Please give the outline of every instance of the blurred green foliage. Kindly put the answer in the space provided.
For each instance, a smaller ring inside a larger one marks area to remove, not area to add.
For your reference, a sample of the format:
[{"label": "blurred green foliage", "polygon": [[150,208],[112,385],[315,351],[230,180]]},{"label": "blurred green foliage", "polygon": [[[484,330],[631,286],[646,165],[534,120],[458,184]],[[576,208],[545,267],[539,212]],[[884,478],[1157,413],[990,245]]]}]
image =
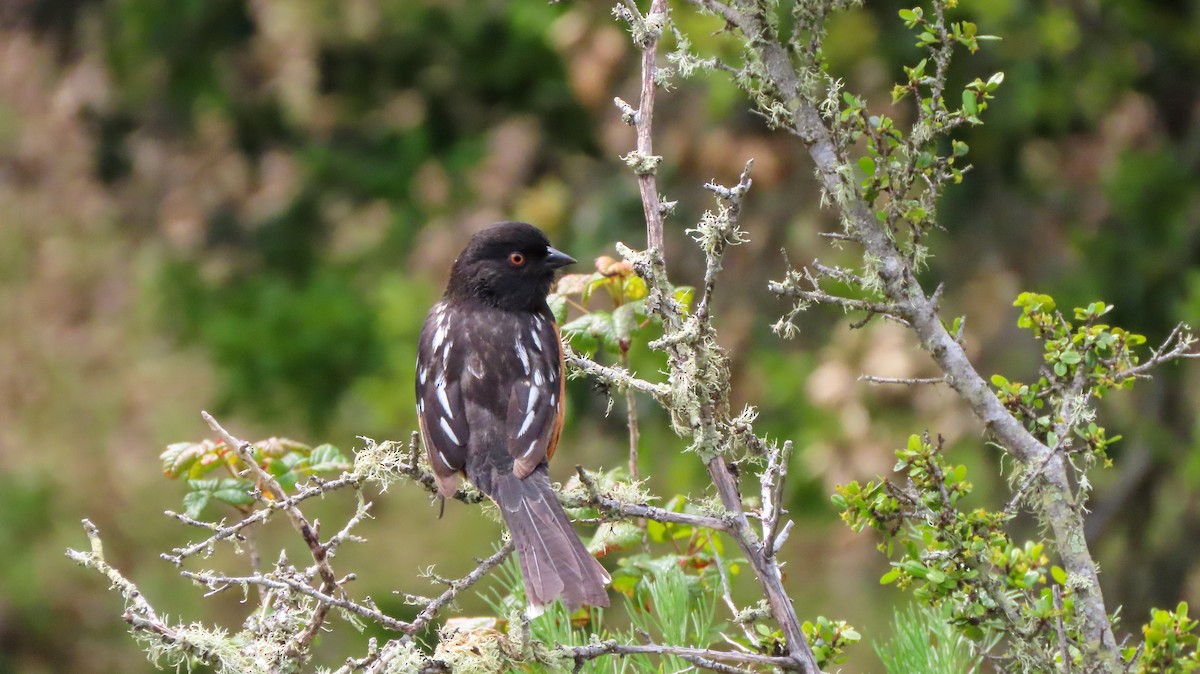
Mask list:
[{"label": "blurred green foliage", "polygon": [[[642,238],[636,188],[617,159],[633,142],[611,107],[612,96],[634,97],[637,60],[603,4],[434,0],[176,0],[25,0],[0,6],[0,325],[0,472],[0,537],[23,551],[0,562],[0,671],[138,671],[142,658],[120,638],[119,610],[90,579],[57,567],[83,513],[98,518],[120,563],[182,612],[201,608],[168,592],[173,573],[154,564],[153,552],[182,542],[159,512],[179,499],[177,485],[164,485],[153,458],[163,445],[197,434],[199,407],[235,414],[255,430],[350,447],[356,434],[404,438],[413,426],[411,381],[417,331],[461,242],[477,227],[503,217],[526,218],[548,229],[557,245],[583,261]],[[964,132],[972,169],[935,206],[946,231],[930,237],[928,281],[946,281],[945,305],[968,316],[966,336],[982,369],[1036,382],[1041,349],[1014,329],[1011,300],[1020,288],[1038,287],[1071,307],[1099,298],[1115,306],[1110,319],[1157,344],[1175,322],[1200,315],[1200,12],[1187,0],[963,2],[958,18],[1004,39],[951,67],[956,87],[1003,70],[1004,84],[989,105],[987,126]],[[921,372],[925,362],[883,325],[848,333],[844,316],[811,314],[796,344],[780,345],[767,328],[782,310],[762,289],[784,267],[777,250],[834,264],[857,253],[828,248],[814,233],[833,230],[796,145],[767,131],[724,78],[698,78],[661,97],[657,128],[664,190],[681,204],[667,226],[671,268],[680,281],[699,282],[703,274],[682,233],[702,209],[701,183],[734,174],[754,155],[756,185],[742,218],[754,241],[731,254],[716,308],[735,371],[735,400],[760,407],[759,429],[797,442],[788,506],[801,520],[789,542],[789,587],[806,612],[843,616],[871,636],[885,630],[895,598],[875,581],[885,570],[866,541],[840,541],[827,497],[833,485],[887,469],[891,449],[916,426],[946,433],[955,464],[969,466],[980,499],[993,495],[1001,472],[951,399],[867,389],[854,382],[859,372]],[[1200,554],[1200,434],[1195,370],[1179,367],[1105,407],[1115,469],[1097,480],[1091,527],[1110,603],[1137,617],[1196,596]],[[910,100],[893,107],[891,84],[920,58],[894,2],[836,15],[826,41],[831,66],[870,111],[906,122]],[[465,542],[495,529],[472,514],[447,512],[460,540],[436,536],[420,497],[388,493],[371,532],[374,595],[383,597],[419,566],[485,554]],[[566,466],[621,464],[626,440],[620,408],[607,420],[605,394],[571,384]],[[644,406],[642,468],[660,494],[696,490],[702,471],[679,448],[663,416]],[[630,364],[645,374],[658,370],[657,356],[634,345]],[[696,40],[721,28],[708,18],[687,17]],[[219,617],[237,614],[218,597],[201,606]],[[870,669],[875,662],[853,653],[846,667]],[[68,645],[54,638],[66,630],[80,636]],[[722,49],[719,34],[698,49]]]}]

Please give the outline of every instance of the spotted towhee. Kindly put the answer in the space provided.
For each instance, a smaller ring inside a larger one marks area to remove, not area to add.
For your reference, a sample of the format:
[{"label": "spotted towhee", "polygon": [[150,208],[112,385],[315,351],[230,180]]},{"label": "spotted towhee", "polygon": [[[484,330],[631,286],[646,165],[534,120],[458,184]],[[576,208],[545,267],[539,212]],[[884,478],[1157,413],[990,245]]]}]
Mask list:
[{"label": "spotted towhee", "polygon": [[577,537],[549,484],[547,461],[556,449],[563,423],[564,369],[560,335],[546,300],[557,269],[576,261],[550,245],[546,235],[530,224],[503,221],[475,234],[454,263],[445,297],[430,310],[421,333],[417,360],[416,395],[420,432],[443,498],[454,495],[459,475],[464,474],[478,489],[496,502],[514,538],[530,606],[537,611],[558,597],[573,611],[582,605],[609,606],[605,585],[611,578]]}]

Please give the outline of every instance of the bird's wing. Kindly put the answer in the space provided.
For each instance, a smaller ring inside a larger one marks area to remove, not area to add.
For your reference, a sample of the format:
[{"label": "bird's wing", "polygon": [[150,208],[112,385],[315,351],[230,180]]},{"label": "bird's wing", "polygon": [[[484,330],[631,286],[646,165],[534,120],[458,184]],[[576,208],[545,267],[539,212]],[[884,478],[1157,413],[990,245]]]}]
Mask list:
[{"label": "bird's wing", "polygon": [[519,478],[525,478],[543,461],[553,456],[562,429],[564,388],[563,365],[563,354],[557,326],[549,316],[534,313],[529,321],[525,321],[514,337],[516,353],[519,361],[519,374],[514,378],[509,397],[506,426],[509,453],[514,459],[513,472]]},{"label": "bird's wing", "polygon": [[469,427],[460,384],[464,361],[463,348],[454,346],[456,331],[453,325],[453,314],[444,303],[438,303],[431,310],[422,329],[418,349],[416,384],[416,395],[419,426],[423,443],[439,486],[439,494],[444,497],[451,497],[456,491],[458,476],[465,466],[469,439]]}]

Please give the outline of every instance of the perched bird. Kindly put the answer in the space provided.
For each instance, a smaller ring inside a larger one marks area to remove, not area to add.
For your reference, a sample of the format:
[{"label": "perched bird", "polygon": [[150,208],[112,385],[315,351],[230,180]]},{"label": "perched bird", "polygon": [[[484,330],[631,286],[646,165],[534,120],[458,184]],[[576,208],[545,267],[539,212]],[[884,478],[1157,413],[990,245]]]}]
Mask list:
[{"label": "perched bird", "polygon": [[443,498],[453,496],[461,473],[497,504],[514,540],[531,610],[537,612],[558,597],[573,611],[583,605],[609,606],[605,585],[611,577],[579,540],[549,484],[547,461],[556,449],[563,423],[564,367],[559,331],[546,300],[557,270],[576,261],[550,245],[546,236],[534,226],[518,222],[500,222],[474,235],[454,263],[444,298],[432,307],[422,328],[417,359],[416,400],[422,440]]}]

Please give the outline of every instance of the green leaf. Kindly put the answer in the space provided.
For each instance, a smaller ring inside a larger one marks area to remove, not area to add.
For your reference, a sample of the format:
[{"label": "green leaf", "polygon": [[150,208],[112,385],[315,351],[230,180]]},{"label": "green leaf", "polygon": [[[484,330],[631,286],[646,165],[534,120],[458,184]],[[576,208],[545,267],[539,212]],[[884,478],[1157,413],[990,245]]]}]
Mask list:
[{"label": "green leaf", "polygon": [[612,319],[613,325],[617,339],[626,344],[638,327],[638,320],[634,304],[625,304],[615,309],[612,313]]},{"label": "green leaf", "polygon": [[650,537],[654,542],[660,543],[665,542],[667,529],[663,523],[653,520],[648,520],[646,523],[647,527],[646,531]]},{"label": "green leaf", "polygon": [[226,478],[224,479],[194,479],[188,481],[189,493],[184,496],[184,504],[188,514],[193,517],[198,517],[199,513],[214,499],[235,506],[253,505],[255,499],[250,493],[254,486],[251,481],[238,478]]},{"label": "green leaf", "polygon": [[[587,351],[586,345],[591,344],[593,351],[597,343],[614,353],[619,352],[619,346],[616,327],[611,313],[600,311],[594,311],[579,317],[561,328],[563,333],[568,336],[572,346],[582,351]],[[579,344],[575,343],[578,337],[582,337]]]},{"label": "green leaf", "polygon": [[593,293],[598,289],[607,286],[611,286],[615,283],[620,283],[620,277],[608,277],[598,272],[591,276],[582,293],[582,301],[585,305],[589,301]]},{"label": "green leaf", "polygon": [[639,276],[631,274],[625,278],[624,285],[624,296],[626,300],[631,301],[641,300],[647,297],[648,293],[648,289],[644,280]]},{"label": "green leaf", "polygon": [[605,522],[600,525],[587,547],[589,552],[595,555],[602,556],[611,551],[624,549],[637,544],[642,540],[643,532],[639,527],[629,522],[622,521],[618,522]]},{"label": "green leaf", "polygon": [[680,286],[675,288],[674,293],[675,300],[681,304],[685,309],[690,310],[694,299],[695,291],[694,287],[688,286]]},{"label": "green leaf", "polygon": [[593,279],[594,274],[588,273],[574,273],[561,276],[557,281],[554,288],[554,294],[562,296],[577,295],[582,295],[589,282]]},{"label": "green leaf", "polygon": [[566,321],[568,304],[565,296],[558,294],[552,294],[548,296],[547,301],[556,322],[560,325]]},{"label": "green leaf", "polygon": [[217,488],[212,491],[212,497],[224,503],[236,506],[253,504],[255,500],[250,493],[254,486],[249,480],[234,478],[226,478],[221,480]]},{"label": "green leaf", "polygon": [[323,444],[313,449],[308,459],[308,469],[312,472],[341,472],[351,469],[351,463],[339,449],[330,444]]},{"label": "green leaf", "polygon": [[964,113],[972,117],[978,114],[979,110],[975,92],[968,90],[964,90],[962,97],[962,108]]},{"label": "green leaf", "polygon": [[878,580],[881,585],[887,585],[896,581],[900,576],[901,571],[897,568],[893,568],[892,570],[886,573]]},{"label": "green leaf", "polygon": [[1056,565],[1051,567],[1051,576],[1058,584],[1065,584],[1067,581],[1067,574],[1064,569]]},{"label": "green leaf", "polygon": [[164,475],[173,478],[177,477],[191,465],[198,457],[195,453],[195,448],[199,446],[194,443],[185,442],[170,444],[165,451],[160,454],[160,459]]},{"label": "green leaf", "polygon": [[186,514],[194,519],[198,519],[202,512],[209,502],[211,495],[211,491],[190,491],[183,496],[183,503]]},{"label": "green leaf", "polygon": [[869,177],[874,176],[876,168],[876,164],[873,158],[869,156],[863,156],[858,161],[858,165],[865,175]]}]

